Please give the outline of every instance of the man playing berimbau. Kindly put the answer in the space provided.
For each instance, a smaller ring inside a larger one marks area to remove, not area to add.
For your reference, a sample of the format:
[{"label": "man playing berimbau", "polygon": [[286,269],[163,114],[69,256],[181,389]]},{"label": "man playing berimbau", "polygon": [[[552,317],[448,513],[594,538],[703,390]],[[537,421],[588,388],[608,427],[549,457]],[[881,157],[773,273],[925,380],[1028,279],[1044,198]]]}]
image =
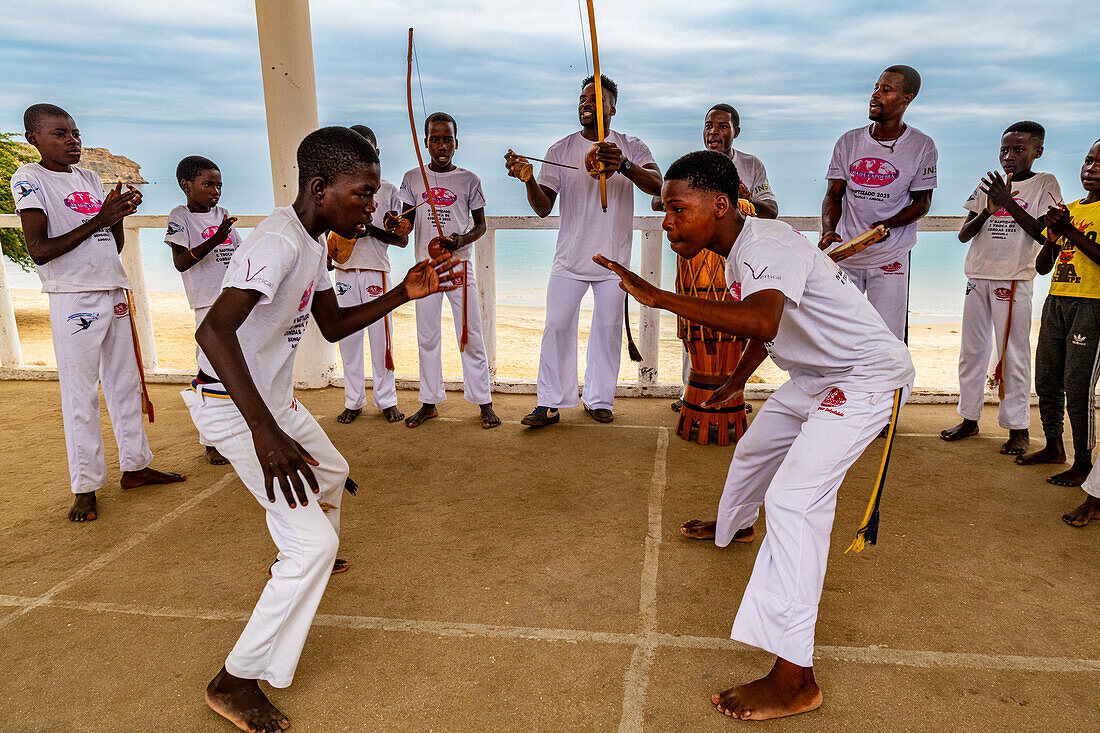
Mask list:
[{"label": "man playing berimbau", "polygon": [[726,258],[726,280],[731,290],[740,289],[740,301],[716,302],[660,290],[617,263],[598,255],[593,259],[621,277],[621,287],[644,305],[666,309],[697,323],[749,340],[736,374],[706,404],[721,404],[743,388],[745,378],[768,356],[791,376],[765,403],[736,448],[719,506],[715,543],[726,546],[738,531],[751,527],[764,504],[768,528],[733,626],[732,638],[776,654],[774,666],[764,678],[717,693],[711,699],[722,713],[744,719],[767,719],[811,711],[821,704],[822,694],[812,675],[814,632],[822,589],[838,489],[848,470],[910,391],[915,372],[908,351],[846,275],[808,240],[783,222],[741,216],[736,205],[740,182],[734,162],[717,151],[699,151],[680,158],[669,168],[661,191],[666,211],[663,227],[674,252],[689,259],[705,248]]}]

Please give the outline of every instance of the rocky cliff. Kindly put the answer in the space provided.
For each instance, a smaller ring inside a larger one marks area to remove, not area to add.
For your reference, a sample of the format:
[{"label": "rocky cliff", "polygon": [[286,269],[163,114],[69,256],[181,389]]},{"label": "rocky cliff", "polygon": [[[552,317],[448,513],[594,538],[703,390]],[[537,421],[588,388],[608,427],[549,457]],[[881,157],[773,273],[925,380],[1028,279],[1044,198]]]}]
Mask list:
[{"label": "rocky cliff", "polygon": [[[110,186],[119,182],[136,185],[148,183],[140,174],[141,165],[126,157],[112,154],[105,148],[84,147],[79,165],[94,171],[99,175],[105,186]],[[26,149],[31,155],[33,159],[37,159],[37,151],[32,147],[20,142],[20,147]]]}]

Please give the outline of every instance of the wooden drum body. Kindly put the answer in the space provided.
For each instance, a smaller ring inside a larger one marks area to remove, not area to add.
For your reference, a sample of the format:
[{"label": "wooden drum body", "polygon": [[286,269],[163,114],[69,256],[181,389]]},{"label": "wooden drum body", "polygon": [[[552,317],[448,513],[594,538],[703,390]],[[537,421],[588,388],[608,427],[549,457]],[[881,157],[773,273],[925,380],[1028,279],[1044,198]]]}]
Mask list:
[{"label": "wooden drum body", "polygon": [[[739,397],[718,407],[702,407],[701,403],[726,382],[737,366],[743,349],[743,341],[728,334],[712,330],[678,317],[678,337],[683,341],[689,356],[690,368],[676,433],[686,441],[694,440],[701,445],[709,444],[713,432],[720,447],[730,445],[731,433],[735,443],[743,434],[747,424],[743,398]],[[692,259],[677,258],[676,293],[720,301],[733,300],[724,278],[725,260],[720,256],[705,249]]]}]

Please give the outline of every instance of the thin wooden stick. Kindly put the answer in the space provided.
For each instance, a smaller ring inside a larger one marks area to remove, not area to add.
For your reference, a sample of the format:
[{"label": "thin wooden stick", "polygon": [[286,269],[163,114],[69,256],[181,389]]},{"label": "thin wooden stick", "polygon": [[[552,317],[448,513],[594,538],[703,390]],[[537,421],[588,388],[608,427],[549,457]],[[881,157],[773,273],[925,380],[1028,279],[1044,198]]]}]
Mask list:
[{"label": "thin wooden stick", "polygon": [[518,158],[519,156],[529,161],[535,161],[575,170],[579,170],[578,167],[556,162],[530,156],[516,154]]}]

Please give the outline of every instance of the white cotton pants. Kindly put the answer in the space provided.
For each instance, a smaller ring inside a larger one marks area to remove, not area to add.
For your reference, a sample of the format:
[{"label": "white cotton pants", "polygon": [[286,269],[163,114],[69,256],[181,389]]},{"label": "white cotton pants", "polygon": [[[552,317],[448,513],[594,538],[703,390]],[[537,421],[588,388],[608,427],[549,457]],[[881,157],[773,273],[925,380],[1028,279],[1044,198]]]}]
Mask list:
[{"label": "white cotton pants", "polygon": [[593,293],[594,307],[588,343],[582,400],[592,409],[612,409],[620,364],[622,347],[623,305],[626,294],[619,286],[619,279],[595,281],[578,280],[558,275],[551,275],[547,286],[545,327],[541,344],[537,388],[537,405],[553,408],[567,408],[578,406],[578,378],[577,367],[578,329],[581,300],[590,287]]},{"label": "white cotton pants", "polygon": [[320,464],[312,469],[321,490],[319,495],[307,489],[310,503],[291,509],[277,486],[275,503],[267,499],[264,478],[249,428],[220,383],[186,389],[181,393],[200,435],[228,459],[241,480],[266,513],[267,526],[279,553],[271,575],[244,629],[224,664],[231,675],[247,679],[261,679],[280,689],[290,685],[317,608],[330,577],[339,544],[340,505],[349,466],[305,407],[295,400],[273,414],[280,428],[300,445]]},{"label": "white cotton pants", "polygon": [[[1005,344],[1005,330],[1010,306],[1012,281],[970,279],[967,283],[962,323],[959,362],[960,396],[957,411],[965,419],[978,421],[983,408],[987,377],[995,368]],[[1009,331],[1003,373],[1005,384],[1005,398],[999,402],[998,423],[1004,429],[1027,429],[1030,421],[1031,365],[1030,335],[1032,315],[1033,280],[1018,280],[1016,284],[1015,298],[1012,304],[1012,323]]]},{"label": "white cotton pants", "polygon": [[864,293],[869,301],[882,318],[893,334],[900,340],[907,344],[909,277],[910,261],[908,256],[900,256],[898,260],[882,267],[864,268],[846,267],[844,261],[837,264],[849,277],[859,290]]},{"label": "white cotton pants", "polygon": [[463,320],[463,290],[461,284],[464,277],[467,283],[465,307],[468,341],[461,355],[464,399],[476,405],[490,404],[492,400],[488,363],[483,339],[478,290],[473,267],[469,262],[461,262],[455,269],[455,282],[460,285],[457,289],[431,295],[415,301],[419,357],[419,399],[421,403],[435,405],[446,400],[442,363],[442,303],[445,296],[450,301],[457,343],[461,340]]},{"label": "white cotton pants", "polygon": [[[388,313],[384,318],[376,321],[365,328],[369,342],[372,371],[372,404],[379,409],[386,409],[397,404],[394,372],[385,367],[386,339],[386,328],[392,329],[391,317]],[[345,407],[353,410],[366,407],[366,392],[364,372],[364,334],[360,331],[339,340],[339,348],[343,367],[345,394]],[[340,307],[347,308],[372,301],[388,290],[387,273],[374,270],[356,270],[344,271],[337,270],[335,290]]]},{"label": "white cotton pants", "polygon": [[52,337],[58,369],[63,423],[72,493],[92,493],[105,485],[107,475],[100,415],[99,387],[102,387],[118,449],[120,469],[125,472],[142,470],[152,462],[152,455],[142,421],[140,381],[125,294],[122,289],[75,293],[48,293]]},{"label": "white cotton pants", "polygon": [[[737,531],[753,525],[763,503],[766,513],[767,530],[733,625],[731,638],[769,651],[798,666],[812,666],[815,627],[829,549],[837,492],[849,468],[888,422],[892,408],[894,392],[861,393],[833,388],[814,394],[806,393],[790,380],[769,397],[736,447],[718,509],[715,543],[726,547]],[[911,384],[902,393],[907,397]]]}]

